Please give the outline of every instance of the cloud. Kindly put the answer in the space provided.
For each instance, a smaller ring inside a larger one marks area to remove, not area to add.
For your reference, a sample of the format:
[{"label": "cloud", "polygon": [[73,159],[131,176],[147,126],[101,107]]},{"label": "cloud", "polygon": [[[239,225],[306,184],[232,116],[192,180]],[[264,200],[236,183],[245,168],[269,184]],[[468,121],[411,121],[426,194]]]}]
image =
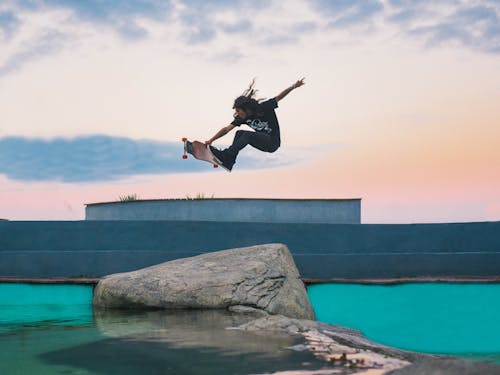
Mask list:
[{"label": "cloud", "polygon": [[[231,64],[249,56],[258,56],[260,52],[267,53],[277,46],[291,47],[304,45],[314,31],[322,30],[314,36],[326,39],[339,33],[346,43],[354,43],[344,31],[362,28],[364,38],[387,29],[394,34],[421,41],[430,48],[451,45],[489,53],[500,53],[500,5],[497,0],[479,0],[472,2],[453,0],[434,1],[424,0],[316,0],[309,2],[295,1],[287,8],[277,2],[261,0],[252,2],[221,0],[204,1],[198,0],[84,0],[7,0],[0,5],[0,40],[6,40],[0,62],[0,76],[17,70],[28,62],[80,45],[95,45],[96,40],[106,40],[102,34],[118,35],[126,42],[144,41],[150,38],[162,43],[166,40],[175,40],[176,51],[194,49],[203,58],[215,60],[226,57],[227,51],[238,49],[238,53],[229,56]],[[366,26],[370,27],[370,33],[366,33]]]},{"label": "cloud", "polygon": [[224,51],[223,51],[212,56],[211,61],[215,61],[229,65],[235,64],[239,62],[244,56],[242,52],[237,48],[233,49],[231,49]]},{"label": "cloud", "polygon": [[271,34],[266,36],[261,39],[261,43],[265,45],[272,46],[290,44],[298,43],[299,39],[297,36],[291,35],[287,33],[273,33]]},{"label": "cloud", "polygon": [[[135,175],[148,174],[188,173],[212,171],[210,166],[191,157],[186,160],[181,159],[183,148],[181,142],[164,142],[149,140],[135,140],[130,138],[101,135],[92,135],[73,138],[37,139],[13,136],[0,138],[0,173],[12,180],[29,181],[48,181],[81,182],[108,181]],[[315,153],[317,150],[302,149],[299,153],[296,149],[285,152],[278,152],[274,154],[264,153],[247,147],[240,156],[236,167],[238,170],[275,168],[300,163],[311,159],[311,152]]]},{"label": "cloud", "polygon": [[153,174],[201,171],[203,165],[191,163],[182,163],[182,143],[147,141],[149,140],[134,140],[122,137],[113,137],[101,135],[94,136],[85,136],[69,139],[59,138],[48,140],[17,137],[8,137],[0,138],[0,172],[12,180],[41,181],[59,180],[67,182],[98,181],[112,180],[138,174]]},{"label": "cloud", "polygon": [[11,11],[0,11],[0,37],[2,36],[6,39],[10,38],[14,32],[19,26],[20,22],[16,15]]},{"label": "cloud", "polygon": [[21,68],[25,63],[54,53],[63,49],[65,41],[67,41],[67,36],[55,30],[46,30],[34,39],[22,45],[17,51],[17,52],[7,58],[0,66],[0,77]]},{"label": "cloud", "polygon": [[436,47],[446,45],[458,45],[488,53],[500,53],[500,11],[498,3],[487,1],[468,3],[462,3],[454,1],[447,1],[438,4],[428,1],[411,2],[399,0],[392,0],[390,3],[395,11],[392,15],[388,16],[388,21],[398,24],[408,36],[423,39],[426,45],[430,47]]},{"label": "cloud", "polygon": [[220,22],[217,26],[224,32],[228,34],[239,34],[251,32],[253,30],[253,26],[251,22],[248,20],[241,20],[243,21],[230,22],[226,21],[224,22]]},{"label": "cloud", "polygon": [[266,153],[249,146],[242,150],[238,156],[238,160],[235,168],[242,169],[263,169],[278,168],[302,165],[312,163],[338,150],[351,147],[351,145],[345,144],[332,144],[328,145],[300,146],[290,146],[284,145],[274,153]]},{"label": "cloud", "polygon": [[315,0],[317,7],[327,14],[330,18],[329,27],[336,28],[347,28],[352,26],[366,23],[371,21],[375,15],[383,11],[384,8],[381,1],[377,0],[357,0],[359,1],[345,0],[330,1],[328,0]]},{"label": "cloud", "polygon": [[[170,28],[175,31],[186,46],[196,46],[208,44],[216,39],[219,34],[238,36],[246,34],[251,38],[255,36],[249,35],[256,31],[254,27],[254,20],[248,17],[249,12],[256,17],[272,5],[272,1],[264,0],[248,2],[244,1],[214,0],[210,1],[188,0],[165,1],[161,0],[84,0],[39,0],[35,2],[19,0],[10,0],[11,8],[19,12],[28,10],[33,13],[41,13],[49,11],[68,11],[66,22],[73,24],[79,22],[111,30],[126,40],[133,41],[144,39],[151,36],[150,32],[141,21],[146,20],[154,20],[166,30]],[[270,44],[281,41],[288,44],[290,39],[295,37],[287,37],[273,38]],[[304,22],[302,28],[312,28],[310,22]],[[297,33],[305,30],[297,29]]]},{"label": "cloud", "polygon": [[387,17],[390,22],[397,23],[403,25],[414,20],[419,17],[419,13],[416,8],[411,8],[413,9],[408,9],[400,10],[393,14]]},{"label": "cloud", "polygon": [[454,0],[445,0],[437,2],[428,0],[390,0],[384,3],[379,0],[359,0],[355,1],[347,0],[332,1],[324,0],[316,0],[314,3],[319,11],[323,13],[328,21],[328,26],[336,30],[347,30],[360,25],[376,25],[379,29],[383,23],[374,23],[376,17],[381,16],[388,24],[396,25],[407,37],[422,39],[429,48],[448,45],[456,45],[488,53],[500,53],[500,3],[496,0],[481,0],[473,2],[466,2]]},{"label": "cloud", "polygon": [[57,9],[67,9],[72,11],[74,17],[80,20],[110,27],[125,39],[134,40],[145,38],[148,34],[147,30],[139,25],[137,21],[142,17],[163,22],[171,9],[170,2],[166,1],[150,0],[87,0],[83,1],[79,0],[43,0],[44,6]]},{"label": "cloud", "polygon": [[[218,33],[230,35],[247,34],[254,31],[253,23],[245,16],[249,13],[264,9],[270,5],[270,1],[257,1],[253,2],[221,0],[211,1],[207,1],[190,0],[188,1],[180,2],[178,17],[183,27],[183,38],[188,45],[196,45],[210,42],[214,40]],[[222,18],[218,15],[224,15]]]},{"label": "cloud", "polygon": [[[58,53],[72,49],[79,50],[83,47],[108,48],[115,40],[114,35],[120,36],[124,42],[148,41],[156,43],[166,49],[171,48],[174,53],[198,54],[203,59],[233,64],[248,56],[252,47],[259,49],[278,45],[295,43],[299,40],[294,34],[302,33],[314,27],[311,22],[292,22],[292,28],[286,26],[278,32],[263,28],[255,29],[255,20],[270,9],[271,1],[215,1],[111,0],[107,1],[97,0],[40,0],[34,1],[8,0],[3,9],[0,5],[0,11],[9,15],[9,20],[20,19],[20,26],[16,27],[18,37],[4,49],[0,57],[0,77],[20,70],[30,63],[47,56],[54,56]],[[217,39],[223,39],[225,44],[217,43]],[[253,13],[254,17],[249,19],[248,15]],[[50,41],[48,35],[53,37]]]},{"label": "cloud", "polygon": [[309,32],[314,31],[318,29],[318,24],[314,22],[310,21],[304,21],[306,22],[302,22],[296,23],[291,26],[291,30],[292,32],[300,34]]},{"label": "cloud", "polygon": [[160,19],[170,9],[170,5],[168,1],[147,0],[87,0],[83,1],[79,0],[45,0],[42,2],[45,6],[70,9],[80,18],[100,22],[107,22],[115,20],[120,17],[130,18],[131,17],[142,16],[151,18]]},{"label": "cloud", "polygon": [[110,28],[123,38],[133,41],[146,36],[148,31],[140,26],[137,21],[141,18],[145,18],[160,21],[164,21],[170,10],[171,6],[169,1],[149,0],[108,0],[104,1],[100,0],[51,0],[25,1],[15,0],[7,3],[19,12],[25,11],[42,13],[53,10],[64,10],[68,11],[73,19],[81,22],[85,22]]}]

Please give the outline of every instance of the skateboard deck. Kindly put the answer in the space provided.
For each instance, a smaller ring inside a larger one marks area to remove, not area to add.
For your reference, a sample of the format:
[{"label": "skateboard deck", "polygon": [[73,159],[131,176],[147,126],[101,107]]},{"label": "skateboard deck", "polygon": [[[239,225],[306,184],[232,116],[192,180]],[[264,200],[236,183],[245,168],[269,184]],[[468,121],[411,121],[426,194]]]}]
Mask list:
[{"label": "skateboard deck", "polygon": [[188,155],[186,154],[191,154],[196,159],[200,160],[205,161],[213,165],[214,169],[215,168],[219,167],[219,163],[206,144],[196,141],[191,142],[186,138],[181,138],[184,143],[184,150],[183,159],[187,159]]}]

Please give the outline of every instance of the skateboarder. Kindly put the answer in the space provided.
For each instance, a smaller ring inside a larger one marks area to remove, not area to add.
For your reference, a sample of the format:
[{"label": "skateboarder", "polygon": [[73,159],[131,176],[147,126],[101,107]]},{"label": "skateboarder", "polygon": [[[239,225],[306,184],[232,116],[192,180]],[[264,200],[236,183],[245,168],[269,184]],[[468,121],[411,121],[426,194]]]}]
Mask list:
[{"label": "skateboarder", "polygon": [[[255,90],[255,78],[242,95],[236,98],[233,105],[234,113],[234,120],[228,125],[219,130],[212,138],[205,142],[209,146],[211,151],[224,167],[230,170],[232,169],[238,154],[243,148],[249,145],[262,151],[271,153],[276,151],[280,146],[280,130],[278,121],[274,109],[278,107],[277,103],[293,90],[305,84],[304,78],[302,78],[273,98],[260,102],[255,97],[257,90]],[[216,140],[220,138],[242,124],[246,124],[255,131],[237,130],[233,142],[231,146],[223,150],[217,149],[210,145]]]}]

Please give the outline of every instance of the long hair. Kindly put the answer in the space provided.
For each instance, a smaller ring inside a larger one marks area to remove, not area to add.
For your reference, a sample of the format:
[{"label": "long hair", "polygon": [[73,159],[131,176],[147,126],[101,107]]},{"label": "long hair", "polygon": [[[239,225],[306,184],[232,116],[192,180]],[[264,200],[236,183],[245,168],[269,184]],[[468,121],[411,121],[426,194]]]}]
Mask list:
[{"label": "long hair", "polygon": [[263,115],[263,113],[259,105],[260,100],[255,97],[258,90],[255,89],[255,78],[253,78],[252,81],[248,87],[242,94],[242,95],[236,98],[233,105],[233,109],[239,108],[245,111],[249,115],[255,115],[259,117]]}]

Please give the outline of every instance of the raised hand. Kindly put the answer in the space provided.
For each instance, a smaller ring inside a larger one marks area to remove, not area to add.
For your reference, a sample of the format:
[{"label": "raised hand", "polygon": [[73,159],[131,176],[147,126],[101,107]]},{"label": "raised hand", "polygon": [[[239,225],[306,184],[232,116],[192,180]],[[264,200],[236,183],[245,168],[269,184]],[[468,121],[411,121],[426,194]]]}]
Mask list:
[{"label": "raised hand", "polygon": [[305,81],[305,77],[302,78],[296,81],[294,85],[292,86],[295,88],[297,88],[303,86],[305,84],[304,79]]}]

